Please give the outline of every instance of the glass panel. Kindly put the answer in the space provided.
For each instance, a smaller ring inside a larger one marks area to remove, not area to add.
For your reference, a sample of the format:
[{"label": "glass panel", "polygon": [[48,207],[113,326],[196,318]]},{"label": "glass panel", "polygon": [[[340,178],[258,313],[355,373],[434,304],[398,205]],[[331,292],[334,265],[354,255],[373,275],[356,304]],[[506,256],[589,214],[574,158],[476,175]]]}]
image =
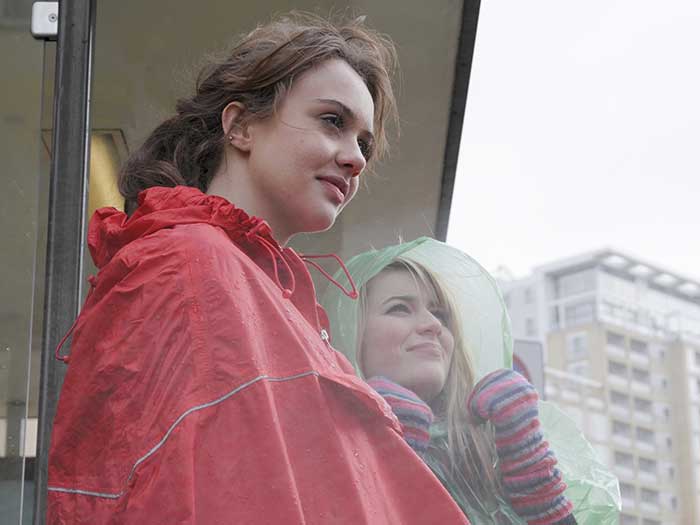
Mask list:
[{"label": "glass panel", "polygon": [[2,247],[0,271],[3,281],[0,291],[0,515],[3,523],[32,523],[34,489],[33,489],[38,409],[38,383],[41,343],[41,325],[44,269],[43,254],[45,243],[49,155],[42,137],[42,129],[50,129],[53,71],[55,44],[35,40],[30,33],[30,19],[32,2],[28,1],[0,2],[0,69],[3,73],[3,95],[0,99],[0,153],[3,190],[0,194],[0,243]]},{"label": "glass panel", "polygon": [[[189,97],[194,92],[195,78],[205,56],[227,48],[234,36],[268,20],[271,12],[285,11],[284,2],[226,2],[207,0],[197,3],[180,0],[169,3],[167,10],[156,3],[127,0],[118,3],[103,0],[98,2],[91,115],[92,129],[89,200],[90,209],[107,205],[121,207],[123,203],[113,190],[118,167],[141,143],[157,125],[174,114],[178,98]],[[362,7],[369,25],[389,35],[397,42],[402,74],[396,78],[396,89],[403,126],[400,143],[392,139],[398,134],[390,128],[392,156],[374,168],[375,174],[364,176],[360,191],[330,231],[316,235],[301,235],[290,242],[296,250],[309,253],[337,253],[345,259],[364,250],[433,233],[438,214],[448,122],[452,108],[451,89],[456,60],[456,47],[459,40],[461,3],[444,0],[437,5],[426,3],[374,2]],[[316,9],[318,13],[343,12],[347,7],[333,2],[303,1],[294,4],[296,9]],[[329,282],[312,269],[311,273],[320,292]],[[98,162],[95,158],[104,140],[106,161]],[[415,22],[419,20],[426,31],[415,32]],[[332,273],[338,268],[334,263],[325,267]]]},{"label": "glass panel", "polygon": [[[646,426],[632,433],[633,444],[658,463],[672,466],[677,475],[660,488],[660,497],[642,491],[654,463],[638,463],[645,476],[633,480],[631,471],[619,475],[640,497],[623,499],[621,523],[700,523],[700,437],[695,417],[700,411],[698,372],[693,355],[700,347],[700,252],[697,248],[700,155],[696,154],[700,136],[700,75],[691,67],[700,45],[700,2],[679,0],[660,12],[651,1],[617,0],[610,2],[482,2],[448,239],[503,275],[503,286],[512,296],[526,289],[535,290],[535,311],[549,312],[550,322],[539,333],[545,348],[544,375],[548,382],[567,368],[560,356],[568,350],[566,337],[579,331],[578,323],[587,323],[590,379],[604,386],[590,392],[587,401],[605,402],[606,392],[610,392],[602,417],[608,421],[627,416]],[[614,425],[614,438],[594,437],[589,413],[584,413],[583,432],[599,451],[621,446],[622,422]],[[514,302],[507,306],[513,320],[526,316],[533,309]],[[529,339],[521,326],[514,324],[513,340]],[[563,394],[555,393],[547,401],[568,405]],[[580,295],[591,305],[569,303]],[[627,412],[633,398],[634,413]],[[609,355],[618,361],[606,364]]]}]

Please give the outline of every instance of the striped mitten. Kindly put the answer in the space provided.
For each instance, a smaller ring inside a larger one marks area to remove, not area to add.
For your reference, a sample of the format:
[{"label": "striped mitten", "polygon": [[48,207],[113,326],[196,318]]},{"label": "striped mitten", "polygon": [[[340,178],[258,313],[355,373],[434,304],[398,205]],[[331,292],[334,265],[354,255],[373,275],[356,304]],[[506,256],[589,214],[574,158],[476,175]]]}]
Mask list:
[{"label": "striped mitten", "polygon": [[430,439],[429,429],[433,419],[433,414],[429,406],[412,391],[401,386],[384,377],[374,377],[367,380],[368,384],[385,399],[400,422],[405,440],[414,451],[421,455],[427,449]]},{"label": "striped mitten", "polygon": [[477,422],[489,421],[494,425],[496,445],[503,485],[513,508],[529,525],[576,525],[571,501],[563,494],[566,487],[560,471],[555,467],[556,459],[548,444],[543,438],[538,417],[538,395],[533,386],[520,374],[510,369],[499,369],[485,376],[475,386],[467,402],[470,413]]}]

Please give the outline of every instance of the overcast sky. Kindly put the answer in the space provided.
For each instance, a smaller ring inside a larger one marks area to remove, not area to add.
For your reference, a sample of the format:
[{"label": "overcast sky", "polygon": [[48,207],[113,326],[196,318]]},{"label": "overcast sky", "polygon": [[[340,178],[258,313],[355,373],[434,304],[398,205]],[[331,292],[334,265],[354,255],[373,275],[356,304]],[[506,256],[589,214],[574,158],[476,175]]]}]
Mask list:
[{"label": "overcast sky", "polygon": [[598,248],[611,247],[700,281],[700,3],[696,0],[579,0],[493,0],[482,2],[447,242],[466,250],[490,270],[504,264],[518,277],[527,274],[533,266]]}]

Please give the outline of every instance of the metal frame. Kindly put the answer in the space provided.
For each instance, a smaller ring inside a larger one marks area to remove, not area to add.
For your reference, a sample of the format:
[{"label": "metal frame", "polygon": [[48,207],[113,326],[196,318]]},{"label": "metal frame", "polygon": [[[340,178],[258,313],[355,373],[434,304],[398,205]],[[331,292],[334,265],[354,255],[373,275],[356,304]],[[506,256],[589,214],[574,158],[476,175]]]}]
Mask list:
[{"label": "metal frame", "polygon": [[475,43],[480,6],[480,0],[465,0],[463,5],[461,29],[459,39],[456,60],[450,112],[444,158],[439,205],[435,233],[435,237],[440,240],[445,241],[449,222],[461,138]]},{"label": "metal frame", "polygon": [[46,507],[48,460],[52,425],[66,365],[54,359],[53,352],[59,340],[69,329],[77,315],[81,298],[84,224],[88,179],[90,100],[96,5],[94,0],[63,0],[59,14],[54,103],[53,155],[51,160],[46,263],[46,280],[42,355],[41,359],[38,442],[35,491],[34,524],[43,524],[46,520]]},{"label": "metal frame", "polygon": [[[60,3],[54,107],[54,120],[46,262],[46,281],[40,385],[38,444],[36,467],[34,523],[38,525],[46,522],[48,458],[53,420],[66,366],[54,359],[53,352],[59,340],[69,329],[78,313],[82,289],[82,263],[88,176],[90,104],[94,43],[96,0],[64,0]],[[480,0],[464,0],[445,152],[436,230],[436,237],[442,240],[446,237],[454,184],[480,5]]]}]

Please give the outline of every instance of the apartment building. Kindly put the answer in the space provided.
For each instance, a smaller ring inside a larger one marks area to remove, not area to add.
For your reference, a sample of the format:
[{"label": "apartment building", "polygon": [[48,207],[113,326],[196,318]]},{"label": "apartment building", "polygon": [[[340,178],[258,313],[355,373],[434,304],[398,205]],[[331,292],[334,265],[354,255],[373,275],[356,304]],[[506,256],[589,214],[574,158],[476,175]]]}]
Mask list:
[{"label": "apartment building", "polygon": [[545,396],[557,403],[572,417],[619,479],[623,505],[622,525],[692,525],[700,523],[700,283],[622,253],[606,249],[554,262],[537,268],[526,278],[501,283],[512,320],[515,339],[542,340],[545,366]]}]

